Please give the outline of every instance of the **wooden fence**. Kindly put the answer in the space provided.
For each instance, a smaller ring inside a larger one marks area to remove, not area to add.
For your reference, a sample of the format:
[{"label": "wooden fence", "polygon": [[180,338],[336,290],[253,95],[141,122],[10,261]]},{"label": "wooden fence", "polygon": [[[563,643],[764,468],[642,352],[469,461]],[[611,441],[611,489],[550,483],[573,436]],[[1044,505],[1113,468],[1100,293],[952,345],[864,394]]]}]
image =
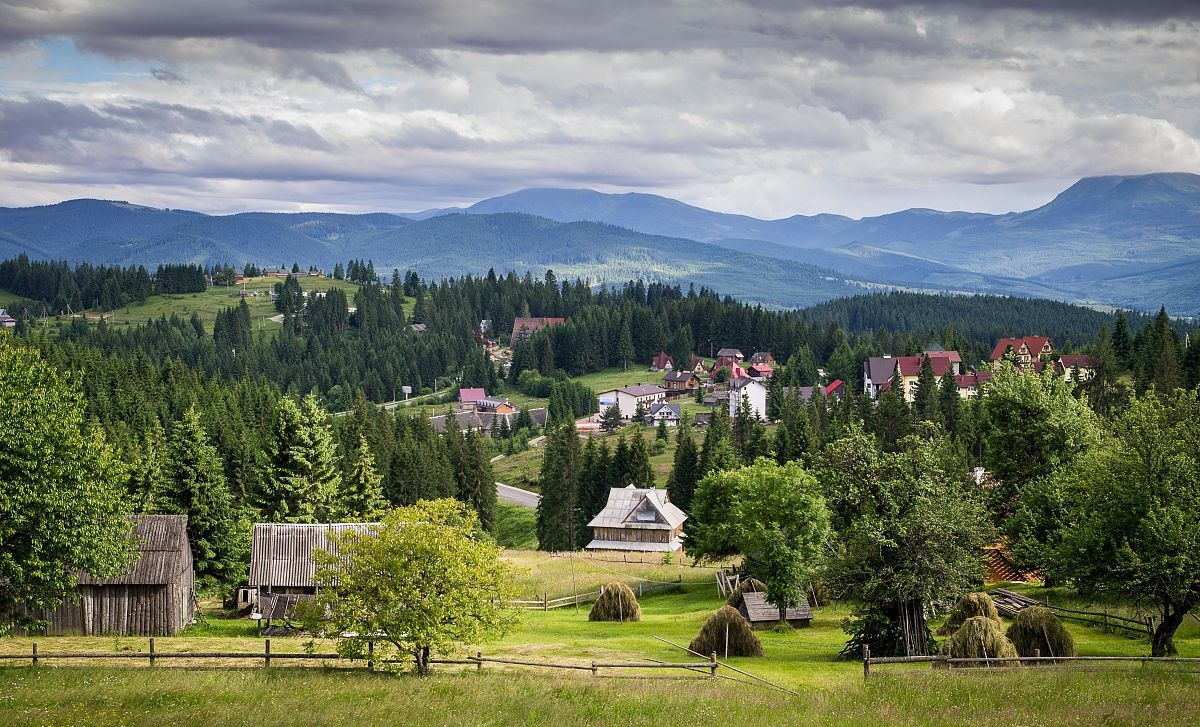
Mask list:
[{"label": "wooden fence", "polygon": [[1028,664],[1036,667],[1053,666],[1071,663],[1090,663],[1111,664],[1119,662],[1139,663],[1143,666],[1156,663],[1175,664],[1200,664],[1200,658],[1133,656],[1077,656],[1073,657],[1055,656],[1042,657],[1039,650],[1035,650],[1035,655],[1030,657],[985,658],[952,658],[945,655],[889,657],[871,657],[869,647],[863,647],[863,670],[864,680],[869,679],[872,666],[899,664],[930,663],[935,668],[939,665],[950,666],[994,668],[1013,668]]},{"label": "wooden fence", "polygon": [[1154,628],[1153,616],[1142,619],[1129,618],[1110,613],[1106,610],[1099,612],[1072,609],[1053,605],[1004,589],[994,589],[992,593],[994,602],[1000,614],[1009,617],[1028,607],[1039,606],[1047,608],[1060,618],[1100,627],[1105,630],[1118,629],[1153,638]]},{"label": "wooden fence", "polygon": [[[185,660],[208,659],[260,662],[262,667],[271,667],[273,661],[281,660],[354,661],[363,661],[367,669],[374,669],[376,664],[408,663],[406,659],[373,659],[374,645],[365,659],[352,659],[337,653],[319,652],[272,652],[270,639],[265,639],[262,652],[225,652],[211,651],[167,652],[157,651],[155,638],[150,637],[148,652],[40,652],[37,642],[32,643],[30,652],[23,654],[0,654],[0,661],[29,661],[34,667],[48,660],[98,660],[121,659],[136,665],[145,664],[153,668],[163,660]],[[653,660],[642,662],[604,662],[592,661],[588,664],[580,664],[534,661],[484,656],[480,651],[473,656],[467,656],[461,659],[429,659],[430,664],[473,665],[480,671],[485,663],[591,672],[592,676],[600,676],[601,669],[675,669],[702,673],[709,678],[715,677],[719,664],[715,651],[707,661],[683,662],[664,662]]]},{"label": "wooden fence", "polygon": [[[593,602],[603,593],[603,586],[598,590],[551,599],[545,594],[540,598],[512,601],[508,603],[527,610],[540,610],[547,611],[553,609]],[[641,598],[646,593],[682,587],[683,581],[681,574],[676,582],[639,582],[636,586],[637,597]]]}]

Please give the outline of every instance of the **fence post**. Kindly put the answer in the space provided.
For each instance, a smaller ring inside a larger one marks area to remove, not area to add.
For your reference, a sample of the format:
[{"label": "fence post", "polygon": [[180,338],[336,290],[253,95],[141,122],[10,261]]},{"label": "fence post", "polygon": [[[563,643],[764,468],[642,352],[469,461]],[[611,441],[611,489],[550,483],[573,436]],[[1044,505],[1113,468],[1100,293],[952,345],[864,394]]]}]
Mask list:
[{"label": "fence post", "polygon": [[710,676],[714,679],[716,676],[717,669],[718,665],[717,658],[717,653],[714,651],[710,653]]},{"label": "fence post", "polygon": [[548,612],[548,592],[544,592],[543,597],[543,610]]},{"label": "fence post", "polygon": [[598,676],[598,668],[594,659],[591,663],[591,673],[593,677]]},{"label": "fence post", "polygon": [[374,671],[374,641],[372,640],[368,642],[368,667],[370,671]]},{"label": "fence post", "polygon": [[870,677],[870,649],[869,645],[863,645],[863,668],[864,682]]},{"label": "fence post", "polygon": [[1103,611],[1102,624],[1103,622],[1103,630],[1107,633],[1109,629],[1108,624],[1108,616],[1106,607]]},{"label": "fence post", "polygon": [[[1040,653],[1040,649],[1034,649],[1033,655],[1035,659],[1039,659],[1041,655]],[[1034,661],[1033,664],[1035,667],[1040,665],[1041,661]]]},{"label": "fence post", "polygon": [[476,657],[477,659],[476,664],[477,668],[477,672],[481,671],[483,662],[482,656],[482,652],[477,652]]},{"label": "fence post", "polygon": [[271,662],[270,649],[271,641],[269,637],[264,640],[264,659],[265,661],[264,666],[269,667]]},{"label": "fence post", "polygon": [[155,664],[155,638],[150,636],[149,641],[149,663],[152,668]]},{"label": "fence post", "polygon": [[36,642],[32,642],[32,666],[38,666],[38,647]]},{"label": "fence post", "polygon": [[643,585],[640,581],[638,584],[638,594],[639,600],[643,595]]}]

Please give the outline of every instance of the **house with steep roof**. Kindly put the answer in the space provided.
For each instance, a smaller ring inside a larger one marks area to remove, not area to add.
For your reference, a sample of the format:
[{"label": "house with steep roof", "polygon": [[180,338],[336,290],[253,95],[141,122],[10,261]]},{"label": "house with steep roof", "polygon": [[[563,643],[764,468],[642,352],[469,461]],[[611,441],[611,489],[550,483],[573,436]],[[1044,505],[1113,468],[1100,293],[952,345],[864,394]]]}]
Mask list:
[{"label": "house with steep roof", "polygon": [[703,375],[706,369],[703,359],[693,353],[690,358],[690,367],[693,372],[698,375]]},{"label": "house with steep roof", "polygon": [[517,317],[514,321],[508,345],[513,346],[528,339],[533,333],[543,328],[563,324],[566,319],[562,317]]},{"label": "house with steep roof", "polygon": [[1093,362],[1091,356],[1080,354],[1063,354],[1058,357],[1054,364],[1054,372],[1068,382],[1083,382],[1092,378],[1095,374]]},{"label": "house with steep roof", "polygon": [[770,352],[760,352],[762,351],[753,353],[750,359],[750,364],[761,364],[769,366],[773,366],[775,364],[775,360]]},{"label": "house with steep roof", "polygon": [[0,330],[13,329],[17,324],[16,319],[9,314],[7,312],[4,308],[0,308]]},{"label": "house with steep roof", "polygon": [[733,348],[723,348],[718,351],[716,355],[718,359],[724,358],[732,360],[736,362],[740,362],[744,360],[744,355],[739,349]]},{"label": "house with steep roof", "polygon": [[654,372],[663,371],[670,371],[674,369],[674,361],[672,357],[661,350],[652,360],[650,366],[650,371]]},{"label": "house with steep roof", "polygon": [[890,380],[895,370],[895,356],[884,354],[886,355],[869,357],[863,366],[864,394],[875,400],[881,393]]},{"label": "house with steep roof", "polygon": [[681,408],[679,404],[673,403],[659,403],[651,406],[645,418],[646,423],[650,425],[657,425],[660,421],[669,427],[673,427],[678,425],[682,418]]},{"label": "house with steep roof", "polygon": [[639,489],[631,485],[624,488],[611,488],[605,508],[588,523],[594,537],[585,547],[590,550],[612,550],[642,552],[677,552],[682,549],[683,525],[688,516],[670,501],[667,491],[655,488]]},{"label": "house with steep roof", "polygon": [[920,372],[927,357],[935,376],[939,379],[949,370],[955,375],[961,374],[961,357],[957,351],[931,351],[913,356],[898,356],[893,359],[895,367],[894,373],[899,375],[902,384],[905,400],[910,403],[914,401]]},{"label": "house with steep roof", "polygon": [[978,371],[972,373],[960,374],[955,377],[957,387],[960,398],[965,399],[972,399],[977,397],[981,394],[983,386],[990,378],[990,373],[986,371]]},{"label": "house with steep roof", "polygon": [[482,388],[460,388],[458,394],[459,403],[463,405],[474,407],[477,402],[487,397],[486,391]]},{"label": "house with steep roof", "polygon": [[633,418],[640,404],[643,411],[647,411],[655,404],[665,402],[667,390],[656,385],[639,383],[635,385],[603,392],[598,395],[600,412],[616,404],[623,418],[628,419]]},{"label": "house with steep roof", "polygon": [[1056,352],[1049,337],[1041,336],[1026,336],[1019,338],[1001,338],[991,352],[990,359],[993,363],[1002,359],[1010,350],[1018,366],[1024,368],[1035,368],[1035,364],[1040,362],[1043,356],[1051,356]]},{"label": "house with steep roof", "polygon": [[746,370],[749,376],[759,379],[768,379],[773,373],[773,369],[771,365],[764,363],[754,363]]}]

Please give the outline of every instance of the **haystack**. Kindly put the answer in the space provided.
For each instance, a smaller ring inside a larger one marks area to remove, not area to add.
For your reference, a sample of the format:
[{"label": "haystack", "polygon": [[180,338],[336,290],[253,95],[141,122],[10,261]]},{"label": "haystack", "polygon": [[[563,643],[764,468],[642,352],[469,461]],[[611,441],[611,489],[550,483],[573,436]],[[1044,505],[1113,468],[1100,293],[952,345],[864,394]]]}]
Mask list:
[{"label": "haystack", "polygon": [[761,657],[763,653],[761,642],[753,632],[748,622],[732,606],[723,606],[708,619],[697,636],[689,645],[689,649],[704,656],[715,652],[719,657],[736,656]]},{"label": "haystack", "polygon": [[1007,631],[1007,637],[1011,640],[1020,656],[1035,656],[1035,649],[1043,657],[1069,657],[1077,655],[1073,638],[1059,619],[1050,609],[1040,606],[1035,606],[1024,609],[1017,613]]},{"label": "haystack", "polygon": [[758,580],[753,578],[746,578],[732,591],[727,599],[726,604],[735,608],[738,604],[742,595],[747,592],[766,592],[767,588],[765,584]]},{"label": "haystack", "polygon": [[589,621],[617,621],[621,622],[640,621],[641,611],[636,597],[631,588],[622,582],[614,582],[605,586],[593,606],[589,614]]},{"label": "haystack", "polygon": [[959,599],[949,614],[943,626],[939,628],[937,633],[942,636],[953,634],[967,619],[975,617],[983,617],[993,620],[999,625],[1001,622],[998,612],[992,599],[987,593],[979,592],[965,594]]},{"label": "haystack", "polygon": [[[1015,646],[1005,635],[999,622],[983,616],[977,616],[965,619],[944,646],[943,652],[952,658],[980,658],[997,659],[1012,658],[1018,656]],[[996,666],[1016,666],[1017,662],[1004,662]]]}]

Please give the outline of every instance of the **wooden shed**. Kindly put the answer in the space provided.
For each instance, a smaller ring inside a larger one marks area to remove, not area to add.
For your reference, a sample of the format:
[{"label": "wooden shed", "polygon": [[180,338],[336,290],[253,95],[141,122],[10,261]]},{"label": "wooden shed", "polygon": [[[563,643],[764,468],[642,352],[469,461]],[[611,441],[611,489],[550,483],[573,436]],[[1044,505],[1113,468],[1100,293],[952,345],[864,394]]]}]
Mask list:
[{"label": "wooden shed", "polygon": [[177,634],[194,619],[195,597],[195,581],[192,556],[187,535],[187,517],[183,515],[138,515],[132,534],[137,539],[138,558],[125,574],[113,579],[98,579],[86,571],[80,571],[76,595],[66,600],[54,611],[40,613],[39,617],[47,622],[46,635],[121,635],[154,636]]},{"label": "wooden shed", "polygon": [[[736,608],[754,629],[771,628],[781,624],[779,608],[767,602],[765,592],[748,591],[743,593]],[[798,606],[790,608],[785,611],[785,619],[788,624],[797,627],[805,627],[810,625],[813,617],[812,609],[806,599],[802,598]]]}]

